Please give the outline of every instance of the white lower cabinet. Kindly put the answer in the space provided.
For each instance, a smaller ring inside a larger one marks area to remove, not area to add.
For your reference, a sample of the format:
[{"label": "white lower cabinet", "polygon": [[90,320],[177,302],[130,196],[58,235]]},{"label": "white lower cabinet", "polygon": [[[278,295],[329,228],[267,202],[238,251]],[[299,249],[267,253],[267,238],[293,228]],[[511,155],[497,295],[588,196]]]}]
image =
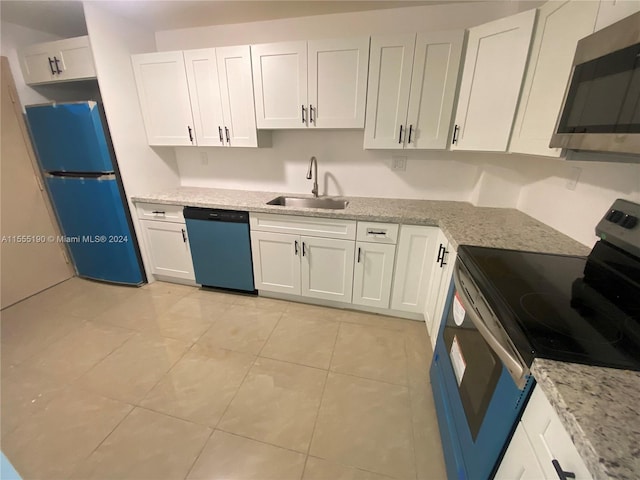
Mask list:
[{"label": "white lower cabinet", "polygon": [[255,289],[297,295],[301,295],[301,266],[299,256],[300,240],[298,235],[256,231],[252,231],[251,236]]},{"label": "white lower cabinet", "polygon": [[380,244],[366,242],[356,242],[356,257],[353,280],[353,304],[383,308],[389,308],[390,296],[396,245]]},{"label": "white lower cabinet", "polygon": [[[251,238],[255,285],[258,290],[302,296],[346,303],[351,303],[354,259],[355,222],[350,221],[264,214],[251,215]],[[293,233],[279,233],[286,230]]]},{"label": "white lower cabinet", "polygon": [[354,262],[354,241],[301,236],[301,251],[302,295],[327,300],[350,303],[352,299],[352,285]]},{"label": "white lower cabinet", "polygon": [[396,263],[391,304],[391,309],[415,313],[423,314],[425,302],[432,278],[432,274],[437,256],[437,244],[439,229],[435,227],[401,225],[396,257]]},{"label": "white lower cabinet", "polygon": [[557,469],[561,469],[568,478],[574,478],[578,480],[592,480],[591,475],[557,414],[542,390],[536,385],[519,424],[502,461],[495,478],[507,480],[532,478],[553,480],[561,478]]},{"label": "white lower cabinet", "polygon": [[431,339],[432,347],[435,348],[435,344],[440,326],[451,281],[456,257],[456,252],[450,244],[448,240],[442,231],[438,231],[437,248],[437,253],[428,292],[425,303],[424,315],[427,329]]},{"label": "white lower cabinet", "polygon": [[195,278],[189,242],[184,219],[182,206],[138,203],[137,208],[137,213],[142,229],[142,236],[148,255],[152,274],[162,276],[162,280],[172,280],[195,282]]}]

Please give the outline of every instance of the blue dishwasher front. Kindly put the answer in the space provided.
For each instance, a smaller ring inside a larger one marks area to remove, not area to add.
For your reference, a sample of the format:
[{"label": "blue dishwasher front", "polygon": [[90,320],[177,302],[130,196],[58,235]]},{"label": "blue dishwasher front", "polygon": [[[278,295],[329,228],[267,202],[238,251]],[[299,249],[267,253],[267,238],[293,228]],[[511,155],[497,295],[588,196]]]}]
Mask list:
[{"label": "blue dishwasher front", "polygon": [[184,212],[196,280],[201,286],[229,289],[255,293],[249,227],[249,216],[247,212],[189,207],[185,207]]}]

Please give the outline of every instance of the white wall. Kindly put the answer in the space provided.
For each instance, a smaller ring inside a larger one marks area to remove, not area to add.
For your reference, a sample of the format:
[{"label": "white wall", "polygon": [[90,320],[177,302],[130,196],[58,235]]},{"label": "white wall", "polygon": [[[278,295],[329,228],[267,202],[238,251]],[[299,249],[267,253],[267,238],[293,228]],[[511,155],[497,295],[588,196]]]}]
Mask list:
[{"label": "white wall", "polygon": [[[84,6],[86,21],[100,89],[115,151],[128,199],[135,194],[175,187],[179,184],[178,171],[173,150],[168,148],[155,150],[148,146],[131,63],[131,54],[155,50],[155,39],[153,34],[102,8],[96,2],[85,2]],[[128,200],[137,234],[140,236],[140,228],[133,203]],[[142,246],[143,259],[148,268],[148,257]]]},{"label": "white wall", "polygon": [[462,29],[515,13],[526,8],[534,8],[543,2],[525,2],[495,1],[486,2],[413,7],[362,12],[314,16],[249,23],[161,31],[156,33],[156,41],[159,51],[263,43],[292,40],[298,40],[379,34],[384,34],[458,29]]}]

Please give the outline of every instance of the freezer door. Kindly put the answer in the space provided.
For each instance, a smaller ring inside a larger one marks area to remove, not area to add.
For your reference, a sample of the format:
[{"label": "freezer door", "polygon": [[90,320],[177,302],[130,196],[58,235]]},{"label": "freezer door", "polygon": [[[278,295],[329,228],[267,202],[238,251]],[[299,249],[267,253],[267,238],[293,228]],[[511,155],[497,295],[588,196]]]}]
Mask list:
[{"label": "freezer door", "polygon": [[78,275],[87,278],[125,284],[141,284],[144,280],[137,253],[137,246],[131,232],[115,178],[106,179],[69,177],[47,177],[47,183],[58,218],[76,268]]},{"label": "freezer door", "polygon": [[78,102],[46,105],[27,106],[25,110],[32,137],[42,169],[48,172],[114,172],[110,151],[110,146],[103,127],[100,110],[96,102]]}]

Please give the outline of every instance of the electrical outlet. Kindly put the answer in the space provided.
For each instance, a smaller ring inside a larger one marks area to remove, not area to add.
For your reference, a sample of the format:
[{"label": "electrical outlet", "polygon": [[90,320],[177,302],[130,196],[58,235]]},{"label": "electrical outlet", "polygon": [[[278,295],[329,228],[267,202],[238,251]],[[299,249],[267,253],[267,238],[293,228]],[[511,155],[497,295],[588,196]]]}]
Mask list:
[{"label": "electrical outlet", "polygon": [[407,156],[392,156],[392,162],[391,169],[395,171],[406,171]]},{"label": "electrical outlet", "polygon": [[567,189],[572,191],[576,189],[577,184],[582,171],[582,169],[578,167],[572,167],[570,171],[569,175],[567,179],[566,186]]},{"label": "electrical outlet", "polygon": [[208,165],[208,156],[206,151],[201,151],[200,154],[201,164],[204,165]]}]

